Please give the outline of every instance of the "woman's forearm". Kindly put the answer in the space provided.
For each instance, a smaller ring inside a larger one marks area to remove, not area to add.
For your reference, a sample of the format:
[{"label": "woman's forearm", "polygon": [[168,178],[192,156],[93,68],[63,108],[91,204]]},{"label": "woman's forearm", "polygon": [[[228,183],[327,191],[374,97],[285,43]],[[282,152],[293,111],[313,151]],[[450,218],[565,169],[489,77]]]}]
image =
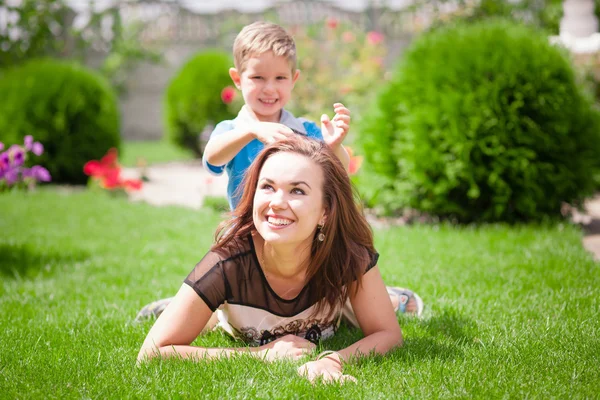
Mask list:
[{"label": "woman's forearm", "polygon": [[156,357],[180,357],[186,359],[198,360],[201,359],[210,359],[227,358],[234,354],[247,354],[259,357],[262,355],[262,350],[260,347],[254,348],[205,348],[187,345],[169,345],[171,346],[153,347],[147,347],[142,349],[138,355],[138,362],[150,359]]},{"label": "woman's forearm", "polygon": [[397,330],[385,331],[381,331],[373,333],[356,342],[350,346],[338,352],[344,359],[340,361],[349,361],[352,357],[371,354],[373,352],[380,354],[385,354],[392,349],[403,345],[403,340],[401,330]]},{"label": "woman's forearm", "polygon": [[385,354],[392,349],[402,345],[402,335],[398,326],[398,329],[386,330],[375,332],[360,340],[348,347],[338,352],[332,352],[328,351],[321,353],[317,359],[306,363],[299,368],[298,372],[312,381],[319,378],[327,380],[338,380],[342,381],[346,380],[357,381],[354,377],[343,374],[343,364],[350,361],[354,358],[373,353]]}]

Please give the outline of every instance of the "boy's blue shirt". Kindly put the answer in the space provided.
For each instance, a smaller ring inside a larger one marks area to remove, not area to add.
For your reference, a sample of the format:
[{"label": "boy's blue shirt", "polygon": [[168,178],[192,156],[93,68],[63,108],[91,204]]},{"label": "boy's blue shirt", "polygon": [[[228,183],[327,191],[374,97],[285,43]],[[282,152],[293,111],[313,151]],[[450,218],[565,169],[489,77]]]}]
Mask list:
[{"label": "boy's blue shirt", "polygon": [[[264,144],[257,139],[253,139],[229,162],[223,166],[216,166],[209,164],[203,156],[203,164],[207,171],[214,175],[220,175],[227,170],[228,179],[227,195],[230,207],[233,211],[239,201],[241,194],[236,192],[242,181],[245,173],[260,151],[264,148]],[[282,110],[280,123],[311,138],[323,140],[321,129],[313,122],[300,118],[296,118],[288,111]],[[235,128],[238,122],[242,120],[247,120],[248,116],[244,107],[236,118],[232,120],[226,120],[219,123],[212,132],[209,140],[217,136],[225,134]]]}]

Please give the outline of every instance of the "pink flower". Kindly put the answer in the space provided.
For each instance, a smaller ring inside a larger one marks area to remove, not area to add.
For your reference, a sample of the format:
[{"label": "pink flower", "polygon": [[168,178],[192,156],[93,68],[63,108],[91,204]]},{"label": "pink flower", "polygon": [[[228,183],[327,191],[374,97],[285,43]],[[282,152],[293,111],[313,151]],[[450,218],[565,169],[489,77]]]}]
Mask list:
[{"label": "pink flower", "polygon": [[51,180],[51,176],[48,170],[42,166],[36,165],[31,168],[31,173],[33,177],[39,181],[48,182]]},{"label": "pink flower", "polygon": [[383,42],[385,36],[381,33],[376,31],[371,31],[367,33],[367,40],[369,44],[373,45],[377,45],[382,42]]},{"label": "pink flower", "polygon": [[10,159],[8,151],[5,152],[1,154],[0,155],[0,168],[3,169],[8,169],[8,168],[10,164]]},{"label": "pink flower", "polygon": [[339,23],[339,22],[336,18],[332,17],[328,17],[326,20],[326,22],[327,26],[331,29],[336,29]]},{"label": "pink flower", "polygon": [[349,31],[345,31],[344,33],[343,31],[342,38],[343,42],[347,43],[351,43],[355,41],[355,36],[353,33]]},{"label": "pink flower", "polygon": [[44,148],[42,144],[39,142],[34,142],[32,145],[32,151],[35,155],[40,156],[44,152]]},{"label": "pink flower", "polygon": [[0,143],[0,150],[1,152],[4,148],[4,145],[1,141]]},{"label": "pink flower", "polygon": [[33,141],[33,137],[30,135],[26,135],[24,138],[24,145],[26,150],[29,151],[32,149]]},{"label": "pink flower", "polygon": [[[47,182],[51,181],[51,176],[48,170],[42,166],[36,165],[31,168],[24,168],[24,164],[27,158],[27,152],[32,151],[37,155],[43,154],[43,146],[38,142],[34,142],[31,134],[24,137],[24,142],[23,146],[15,144],[11,146],[4,152],[0,154],[0,180],[4,185],[9,186],[18,185],[22,183],[30,188],[40,181]],[[0,142],[1,148],[5,146]]]},{"label": "pink flower", "polygon": [[17,148],[12,152],[13,164],[16,167],[22,166],[25,160],[25,153],[23,149],[19,147],[20,148]]},{"label": "pink flower", "polygon": [[8,186],[10,186],[16,183],[18,179],[18,171],[15,167],[14,169],[9,169],[5,172],[3,177]]},{"label": "pink flower", "polygon": [[234,88],[230,86],[224,87],[221,93],[221,98],[223,102],[223,103],[228,104],[232,103],[236,96],[236,92]]},{"label": "pink flower", "polygon": [[35,176],[30,168],[23,168],[21,171],[21,175],[23,179],[29,178],[33,178]]}]

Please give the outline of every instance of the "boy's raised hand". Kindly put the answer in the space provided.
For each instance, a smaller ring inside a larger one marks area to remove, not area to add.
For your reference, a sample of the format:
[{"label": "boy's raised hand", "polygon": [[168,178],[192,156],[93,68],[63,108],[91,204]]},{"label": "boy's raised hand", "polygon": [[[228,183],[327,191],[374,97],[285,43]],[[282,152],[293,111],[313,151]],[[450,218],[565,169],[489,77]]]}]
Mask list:
[{"label": "boy's raised hand", "polygon": [[338,148],[341,144],[349,131],[350,117],[350,111],[341,103],[335,103],[334,108],[335,116],[331,121],[325,113],[321,116],[321,128],[324,141],[334,150]]},{"label": "boy's raised hand", "polygon": [[269,122],[255,122],[251,129],[254,137],[266,145],[273,143],[279,140],[285,139],[287,137],[294,135],[293,131],[288,127],[284,125],[279,123]]}]

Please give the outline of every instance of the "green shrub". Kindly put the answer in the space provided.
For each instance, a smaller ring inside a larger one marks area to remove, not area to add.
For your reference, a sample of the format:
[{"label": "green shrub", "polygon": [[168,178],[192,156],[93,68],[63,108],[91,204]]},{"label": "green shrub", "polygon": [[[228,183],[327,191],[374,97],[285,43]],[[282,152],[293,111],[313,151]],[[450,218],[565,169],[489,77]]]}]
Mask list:
[{"label": "green shrub", "polygon": [[100,75],[74,63],[47,59],[33,60],[11,69],[5,70],[0,78],[0,134],[6,143],[22,143],[25,135],[32,135],[44,145],[45,152],[37,161],[48,169],[54,182],[79,184],[88,181],[82,169],[85,162],[102,157],[110,147],[120,147],[119,117],[116,97],[109,85]]},{"label": "green shrub", "polygon": [[199,145],[199,137],[206,126],[215,124],[226,119],[231,119],[236,116],[221,99],[221,93],[224,88],[233,84],[228,73],[229,69],[233,64],[230,56],[223,52],[215,50],[201,52],[190,59],[182,68],[172,80],[167,88],[164,106],[165,106],[166,129],[169,137],[175,144],[193,150],[197,156],[202,156],[202,150]]},{"label": "green shrub", "polygon": [[590,99],[576,83],[574,72],[566,54],[560,49],[549,44],[547,37],[528,28],[499,20],[492,20],[484,23],[450,26],[422,35],[407,50],[390,85],[380,95],[376,106],[362,121],[360,142],[366,159],[366,174],[359,182],[368,186],[364,192],[371,203],[378,203],[390,212],[406,207],[460,221],[502,221],[535,220],[559,215],[562,201],[577,205],[594,191],[593,175],[600,157],[600,118]]},{"label": "green shrub", "polygon": [[[487,0],[480,0],[478,1],[468,1],[460,2],[457,7],[439,7],[433,11],[431,28],[439,27],[450,23],[455,23],[459,21],[470,22],[476,22],[491,18],[503,18],[512,20],[516,22],[523,22],[530,26],[545,30],[547,34],[558,35],[560,21],[563,15],[563,0],[527,0],[509,1]],[[440,0],[444,2],[452,3],[457,5],[455,0]],[[598,4],[600,0],[593,0]]]}]

